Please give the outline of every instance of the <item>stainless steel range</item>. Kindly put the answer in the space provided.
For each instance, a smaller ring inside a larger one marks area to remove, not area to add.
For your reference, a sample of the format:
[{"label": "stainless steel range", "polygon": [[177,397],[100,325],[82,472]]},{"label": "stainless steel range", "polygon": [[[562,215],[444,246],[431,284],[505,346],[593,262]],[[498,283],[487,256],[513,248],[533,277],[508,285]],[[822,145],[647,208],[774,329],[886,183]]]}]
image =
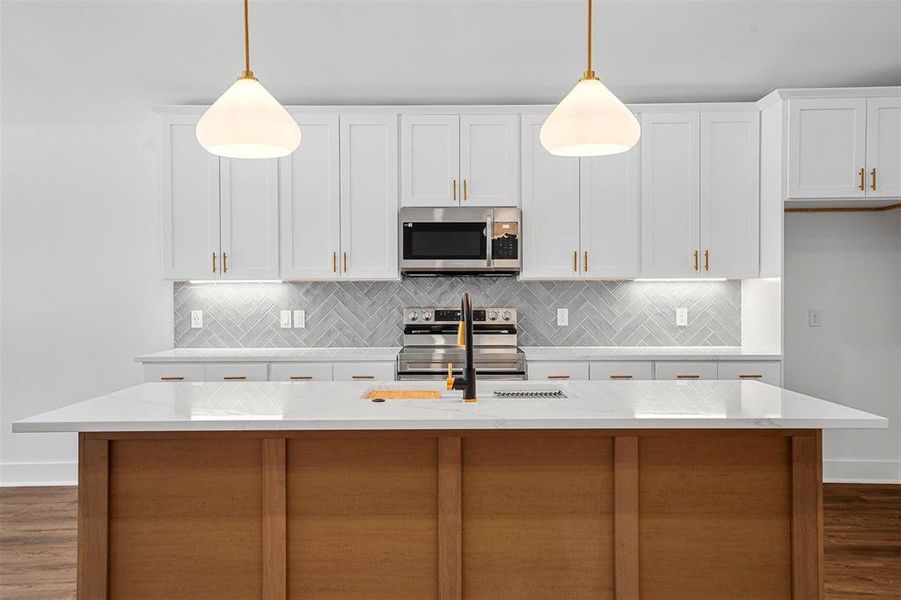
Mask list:
[{"label": "stainless steel range", "polygon": [[[406,308],[404,319],[404,345],[398,357],[398,377],[402,380],[440,380],[446,378],[448,363],[453,363],[454,373],[461,373],[465,359],[464,349],[457,345],[457,337],[461,314],[460,308]],[[515,308],[489,308],[473,310],[474,342],[474,361],[478,379],[485,380],[525,380],[525,356],[517,346],[517,313]]]}]

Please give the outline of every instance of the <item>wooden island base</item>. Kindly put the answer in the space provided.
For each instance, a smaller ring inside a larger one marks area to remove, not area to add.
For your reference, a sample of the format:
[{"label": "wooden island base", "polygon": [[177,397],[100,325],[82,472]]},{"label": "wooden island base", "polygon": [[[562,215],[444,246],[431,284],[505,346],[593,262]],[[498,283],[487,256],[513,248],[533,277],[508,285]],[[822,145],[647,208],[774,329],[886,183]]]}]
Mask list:
[{"label": "wooden island base", "polygon": [[78,586],[79,598],[442,599],[562,598],[569,599],[822,599],[822,551],[821,439],[819,430],[492,430],[482,431],[80,433]]}]

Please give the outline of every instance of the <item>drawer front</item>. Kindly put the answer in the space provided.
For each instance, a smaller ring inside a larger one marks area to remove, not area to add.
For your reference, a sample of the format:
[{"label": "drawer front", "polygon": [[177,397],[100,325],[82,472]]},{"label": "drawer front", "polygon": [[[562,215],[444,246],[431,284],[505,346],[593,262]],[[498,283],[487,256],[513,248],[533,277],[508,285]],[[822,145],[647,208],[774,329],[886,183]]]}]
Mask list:
[{"label": "drawer front", "polygon": [[529,380],[589,380],[589,363],[585,362],[530,362],[527,367]]},{"label": "drawer front", "polygon": [[207,364],[205,371],[205,381],[231,381],[235,382],[246,381],[268,381],[268,365],[264,363],[233,363],[231,364]]},{"label": "drawer front", "polygon": [[718,379],[725,380],[754,380],[773,385],[781,386],[781,363],[777,361],[750,361],[746,362],[732,361],[726,361],[718,363]]},{"label": "drawer front", "polygon": [[270,365],[269,381],[332,381],[333,373],[333,365],[330,363],[274,363]]},{"label": "drawer front", "polygon": [[595,380],[654,380],[653,362],[614,361],[603,361],[601,362],[592,362],[589,369],[590,379]]},{"label": "drawer front", "polygon": [[205,365],[201,364],[144,364],[144,382],[172,381],[193,381],[197,382],[204,381]]},{"label": "drawer front", "polygon": [[683,380],[706,379],[717,379],[717,363],[712,361],[672,362],[657,362],[655,365],[655,377],[659,380]]},{"label": "drawer front", "polygon": [[364,381],[368,380],[381,381],[391,381],[395,380],[396,366],[394,362],[360,362],[356,363],[334,363],[333,368],[333,377],[334,381]]}]

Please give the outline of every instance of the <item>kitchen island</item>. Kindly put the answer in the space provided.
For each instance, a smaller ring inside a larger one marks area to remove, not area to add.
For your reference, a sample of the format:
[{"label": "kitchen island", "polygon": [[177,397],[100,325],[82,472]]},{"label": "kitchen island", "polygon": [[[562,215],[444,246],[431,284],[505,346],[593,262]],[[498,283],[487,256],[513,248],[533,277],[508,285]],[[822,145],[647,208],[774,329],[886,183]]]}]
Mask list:
[{"label": "kitchen island", "polygon": [[[14,432],[79,431],[79,525],[78,582],[80,598],[547,598],[822,598],[821,431],[827,428],[886,428],[887,419],[754,381],[624,381],[539,384],[528,382],[480,383],[478,403],[461,404],[459,392],[445,392],[437,399],[370,401],[371,390],[436,388],[431,383],[147,383],[15,422]],[[566,397],[496,398],[494,390],[562,391]]]}]

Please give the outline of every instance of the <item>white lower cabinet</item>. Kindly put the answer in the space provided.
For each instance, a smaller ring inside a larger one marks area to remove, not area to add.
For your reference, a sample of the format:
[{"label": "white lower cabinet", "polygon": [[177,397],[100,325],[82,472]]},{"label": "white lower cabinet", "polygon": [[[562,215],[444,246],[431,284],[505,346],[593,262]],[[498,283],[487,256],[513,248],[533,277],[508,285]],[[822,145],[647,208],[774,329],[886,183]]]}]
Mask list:
[{"label": "white lower cabinet", "polygon": [[590,363],[589,374],[591,380],[654,380],[654,370],[652,362],[642,361],[603,361]]},{"label": "white lower cabinet", "polygon": [[529,380],[589,380],[589,362],[530,362],[527,366],[527,376]]},{"label": "white lower cabinet", "polygon": [[315,363],[274,363],[270,365],[269,377],[269,381],[332,381],[333,377],[333,363],[325,363],[317,362]]},{"label": "white lower cabinet", "polygon": [[750,361],[746,362],[734,361],[726,361],[718,363],[718,379],[723,380],[754,380],[773,385],[781,386],[781,363],[777,361]]},{"label": "white lower cabinet", "polygon": [[689,362],[675,361],[655,362],[655,379],[660,380],[686,380],[709,379],[714,380],[718,378],[717,367],[717,363],[712,361],[693,361]]},{"label": "white lower cabinet", "polygon": [[396,370],[396,366],[394,362],[360,362],[352,363],[335,363],[333,367],[333,375],[334,381],[360,381],[364,380],[385,381],[391,381],[395,380]]},{"label": "white lower cabinet", "polygon": [[268,381],[268,365],[264,363],[231,363],[227,364],[205,364],[205,381],[213,382],[216,381],[231,381],[235,382],[246,381]]},{"label": "white lower cabinet", "polygon": [[204,381],[205,365],[201,364],[144,364],[144,382],[170,381],[174,382],[181,381],[188,381],[197,382]]}]

